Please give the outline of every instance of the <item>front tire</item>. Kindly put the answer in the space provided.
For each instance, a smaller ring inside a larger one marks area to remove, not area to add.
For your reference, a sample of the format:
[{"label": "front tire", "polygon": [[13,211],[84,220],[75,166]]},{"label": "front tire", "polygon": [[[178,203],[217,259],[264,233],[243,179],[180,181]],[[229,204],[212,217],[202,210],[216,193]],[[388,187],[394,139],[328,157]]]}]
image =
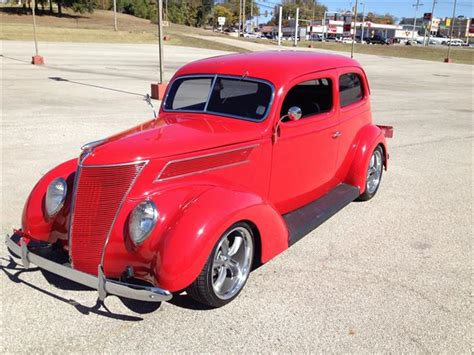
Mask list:
[{"label": "front tire", "polygon": [[384,155],[381,146],[377,146],[372,155],[368,166],[366,178],[365,192],[359,196],[358,201],[367,201],[373,198],[377,192],[379,188],[381,182],[383,170],[384,160]]},{"label": "front tire", "polygon": [[193,299],[203,304],[213,308],[221,307],[235,299],[243,289],[248,278],[252,265],[254,253],[254,236],[252,230],[248,224],[243,222],[238,222],[225,231],[216,244],[203,269],[198,277],[188,289],[187,292]]}]

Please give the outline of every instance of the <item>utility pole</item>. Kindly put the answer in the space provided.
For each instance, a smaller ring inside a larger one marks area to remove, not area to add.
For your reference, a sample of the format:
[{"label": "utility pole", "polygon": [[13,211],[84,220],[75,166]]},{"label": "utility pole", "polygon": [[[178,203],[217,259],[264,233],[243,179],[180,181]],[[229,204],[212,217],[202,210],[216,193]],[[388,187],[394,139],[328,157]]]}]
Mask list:
[{"label": "utility pole", "polygon": [[357,13],[358,7],[358,0],[356,0],[355,4],[354,13],[354,21],[353,38],[351,48],[351,58],[353,58],[354,54],[354,49],[356,34]]},{"label": "utility pole", "polygon": [[151,98],[161,100],[164,98],[164,93],[166,92],[167,84],[164,80],[164,72],[163,49],[163,0],[157,0],[157,8],[158,12],[157,17],[158,39],[159,43],[159,83],[151,83]]},{"label": "utility pole", "polygon": [[360,4],[363,5],[362,19],[361,28],[361,43],[363,42],[364,38],[364,32],[365,28],[364,24],[365,18],[365,2]]},{"label": "utility pole", "polygon": [[327,14],[326,10],[324,13],[322,27],[323,25],[322,41],[324,42],[326,38],[326,12]]},{"label": "utility pole", "polygon": [[239,0],[239,20],[238,37],[242,36],[241,35],[242,23],[242,0]]},{"label": "utility pole", "polygon": [[42,56],[39,55],[38,42],[37,43],[36,24],[36,18],[35,9],[36,5],[35,1],[37,1],[38,0],[33,0],[32,5],[33,28],[33,33],[35,48],[35,54],[32,58],[31,64],[37,65],[41,65],[44,64],[44,60]]},{"label": "utility pole", "polygon": [[117,24],[117,11],[116,0],[113,0],[113,4],[114,20],[114,31],[116,32],[118,31]]},{"label": "utility pole", "polygon": [[414,40],[414,36],[416,29],[417,15],[419,7],[423,6],[423,4],[420,4],[420,0],[417,0],[416,4],[411,5],[415,7],[414,23],[413,24],[412,40]]},{"label": "utility pole", "polygon": [[282,30],[282,6],[280,6],[279,9],[279,16],[278,33],[278,46],[281,46]]},{"label": "utility pole", "polygon": [[250,16],[251,20],[251,31],[253,34],[254,30],[254,28],[253,21],[254,23],[253,12],[253,0],[251,0]]},{"label": "utility pole", "polygon": [[451,43],[452,42],[454,25],[455,17],[456,10],[457,0],[454,0],[453,10],[452,21],[451,19],[450,30],[450,40],[448,44],[448,48],[447,57],[445,60],[446,63],[450,63],[451,61],[450,57]]},{"label": "utility pole", "polygon": [[431,34],[432,24],[434,19],[434,15],[435,5],[437,4],[437,0],[433,0],[431,15],[431,22],[429,26],[428,39],[426,45],[426,46],[430,46],[429,45]]},{"label": "utility pole", "polygon": [[36,0],[33,0],[32,8],[33,26],[33,31],[35,47],[35,56],[38,56],[39,54],[37,39],[36,28],[36,16],[35,14]]},{"label": "utility pole", "polygon": [[[245,4],[245,0],[243,0],[242,12],[243,28],[242,27],[243,31],[246,26],[246,16],[245,11],[246,13]],[[244,33],[246,32],[245,30]]]},{"label": "utility pole", "polygon": [[299,8],[296,9],[295,27],[294,48],[295,47],[297,47],[298,37],[299,14]]}]

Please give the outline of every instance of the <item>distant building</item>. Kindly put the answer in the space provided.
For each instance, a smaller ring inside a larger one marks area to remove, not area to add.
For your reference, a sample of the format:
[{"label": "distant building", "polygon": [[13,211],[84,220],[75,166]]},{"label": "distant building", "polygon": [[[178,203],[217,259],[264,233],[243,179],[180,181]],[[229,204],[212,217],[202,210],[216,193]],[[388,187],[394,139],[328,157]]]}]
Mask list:
[{"label": "distant building", "polygon": [[[464,39],[469,37],[473,37],[473,34],[469,32],[471,22],[471,18],[461,18],[455,18],[453,25],[453,38],[462,38]],[[450,36],[450,30],[452,18],[445,18],[441,20],[439,30],[439,34],[442,35]]]}]

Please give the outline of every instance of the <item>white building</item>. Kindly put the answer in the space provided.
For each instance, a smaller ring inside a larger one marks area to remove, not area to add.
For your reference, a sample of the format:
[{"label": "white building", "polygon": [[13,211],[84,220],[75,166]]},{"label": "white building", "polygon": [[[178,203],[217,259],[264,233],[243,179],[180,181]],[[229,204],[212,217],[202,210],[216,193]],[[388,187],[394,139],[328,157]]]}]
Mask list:
[{"label": "white building", "polygon": [[[412,31],[405,29],[399,25],[381,24],[368,21],[356,22],[356,36],[360,38],[363,30],[363,38],[369,38],[377,35],[383,37],[383,38],[408,39],[412,37]],[[308,33],[310,33],[313,38],[324,33],[328,37],[341,37],[344,33],[343,29],[344,21],[329,20],[324,27],[320,21],[314,21],[307,29]],[[353,34],[354,26],[352,22],[351,29],[351,35]]]}]

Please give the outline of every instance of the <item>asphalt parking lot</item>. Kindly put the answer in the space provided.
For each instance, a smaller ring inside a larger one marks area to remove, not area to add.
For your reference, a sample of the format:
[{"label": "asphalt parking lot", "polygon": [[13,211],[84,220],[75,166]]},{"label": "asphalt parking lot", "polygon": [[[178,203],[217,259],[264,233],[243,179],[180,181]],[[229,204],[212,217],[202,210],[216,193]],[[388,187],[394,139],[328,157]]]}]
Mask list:
[{"label": "asphalt parking lot", "polygon": [[[372,104],[375,123],[394,125],[395,137],[389,141],[391,161],[377,197],[366,203],[353,203],[283,254],[252,273],[245,289],[238,299],[220,310],[202,310],[182,295],[154,310],[123,303],[113,296],[106,300],[107,309],[96,307],[96,293],[61,284],[58,288],[37,269],[25,271],[10,261],[6,248],[0,247],[1,273],[1,352],[108,352],[113,353],[198,351],[205,352],[309,352],[428,352],[469,353],[472,349],[472,177],[473,139],[472,122],[472,66],[375,56],[359,55],[358,59],[367,71],[372,90]],[[38,68],[28,64],[35,47],[27,42],[3,42],[1,62],[2,130],[1,218],[3,235],[19,226],[24,201],[40,176],[62,161],[78,155],[82,144],[118,132],[148,119],[153,115],[141,97],[157,77],[157,46],[143,45],[42,43],[40,49],[47,64]],[[166,78],[186,62],[221,53],[215,51],[166,46]]]}]

